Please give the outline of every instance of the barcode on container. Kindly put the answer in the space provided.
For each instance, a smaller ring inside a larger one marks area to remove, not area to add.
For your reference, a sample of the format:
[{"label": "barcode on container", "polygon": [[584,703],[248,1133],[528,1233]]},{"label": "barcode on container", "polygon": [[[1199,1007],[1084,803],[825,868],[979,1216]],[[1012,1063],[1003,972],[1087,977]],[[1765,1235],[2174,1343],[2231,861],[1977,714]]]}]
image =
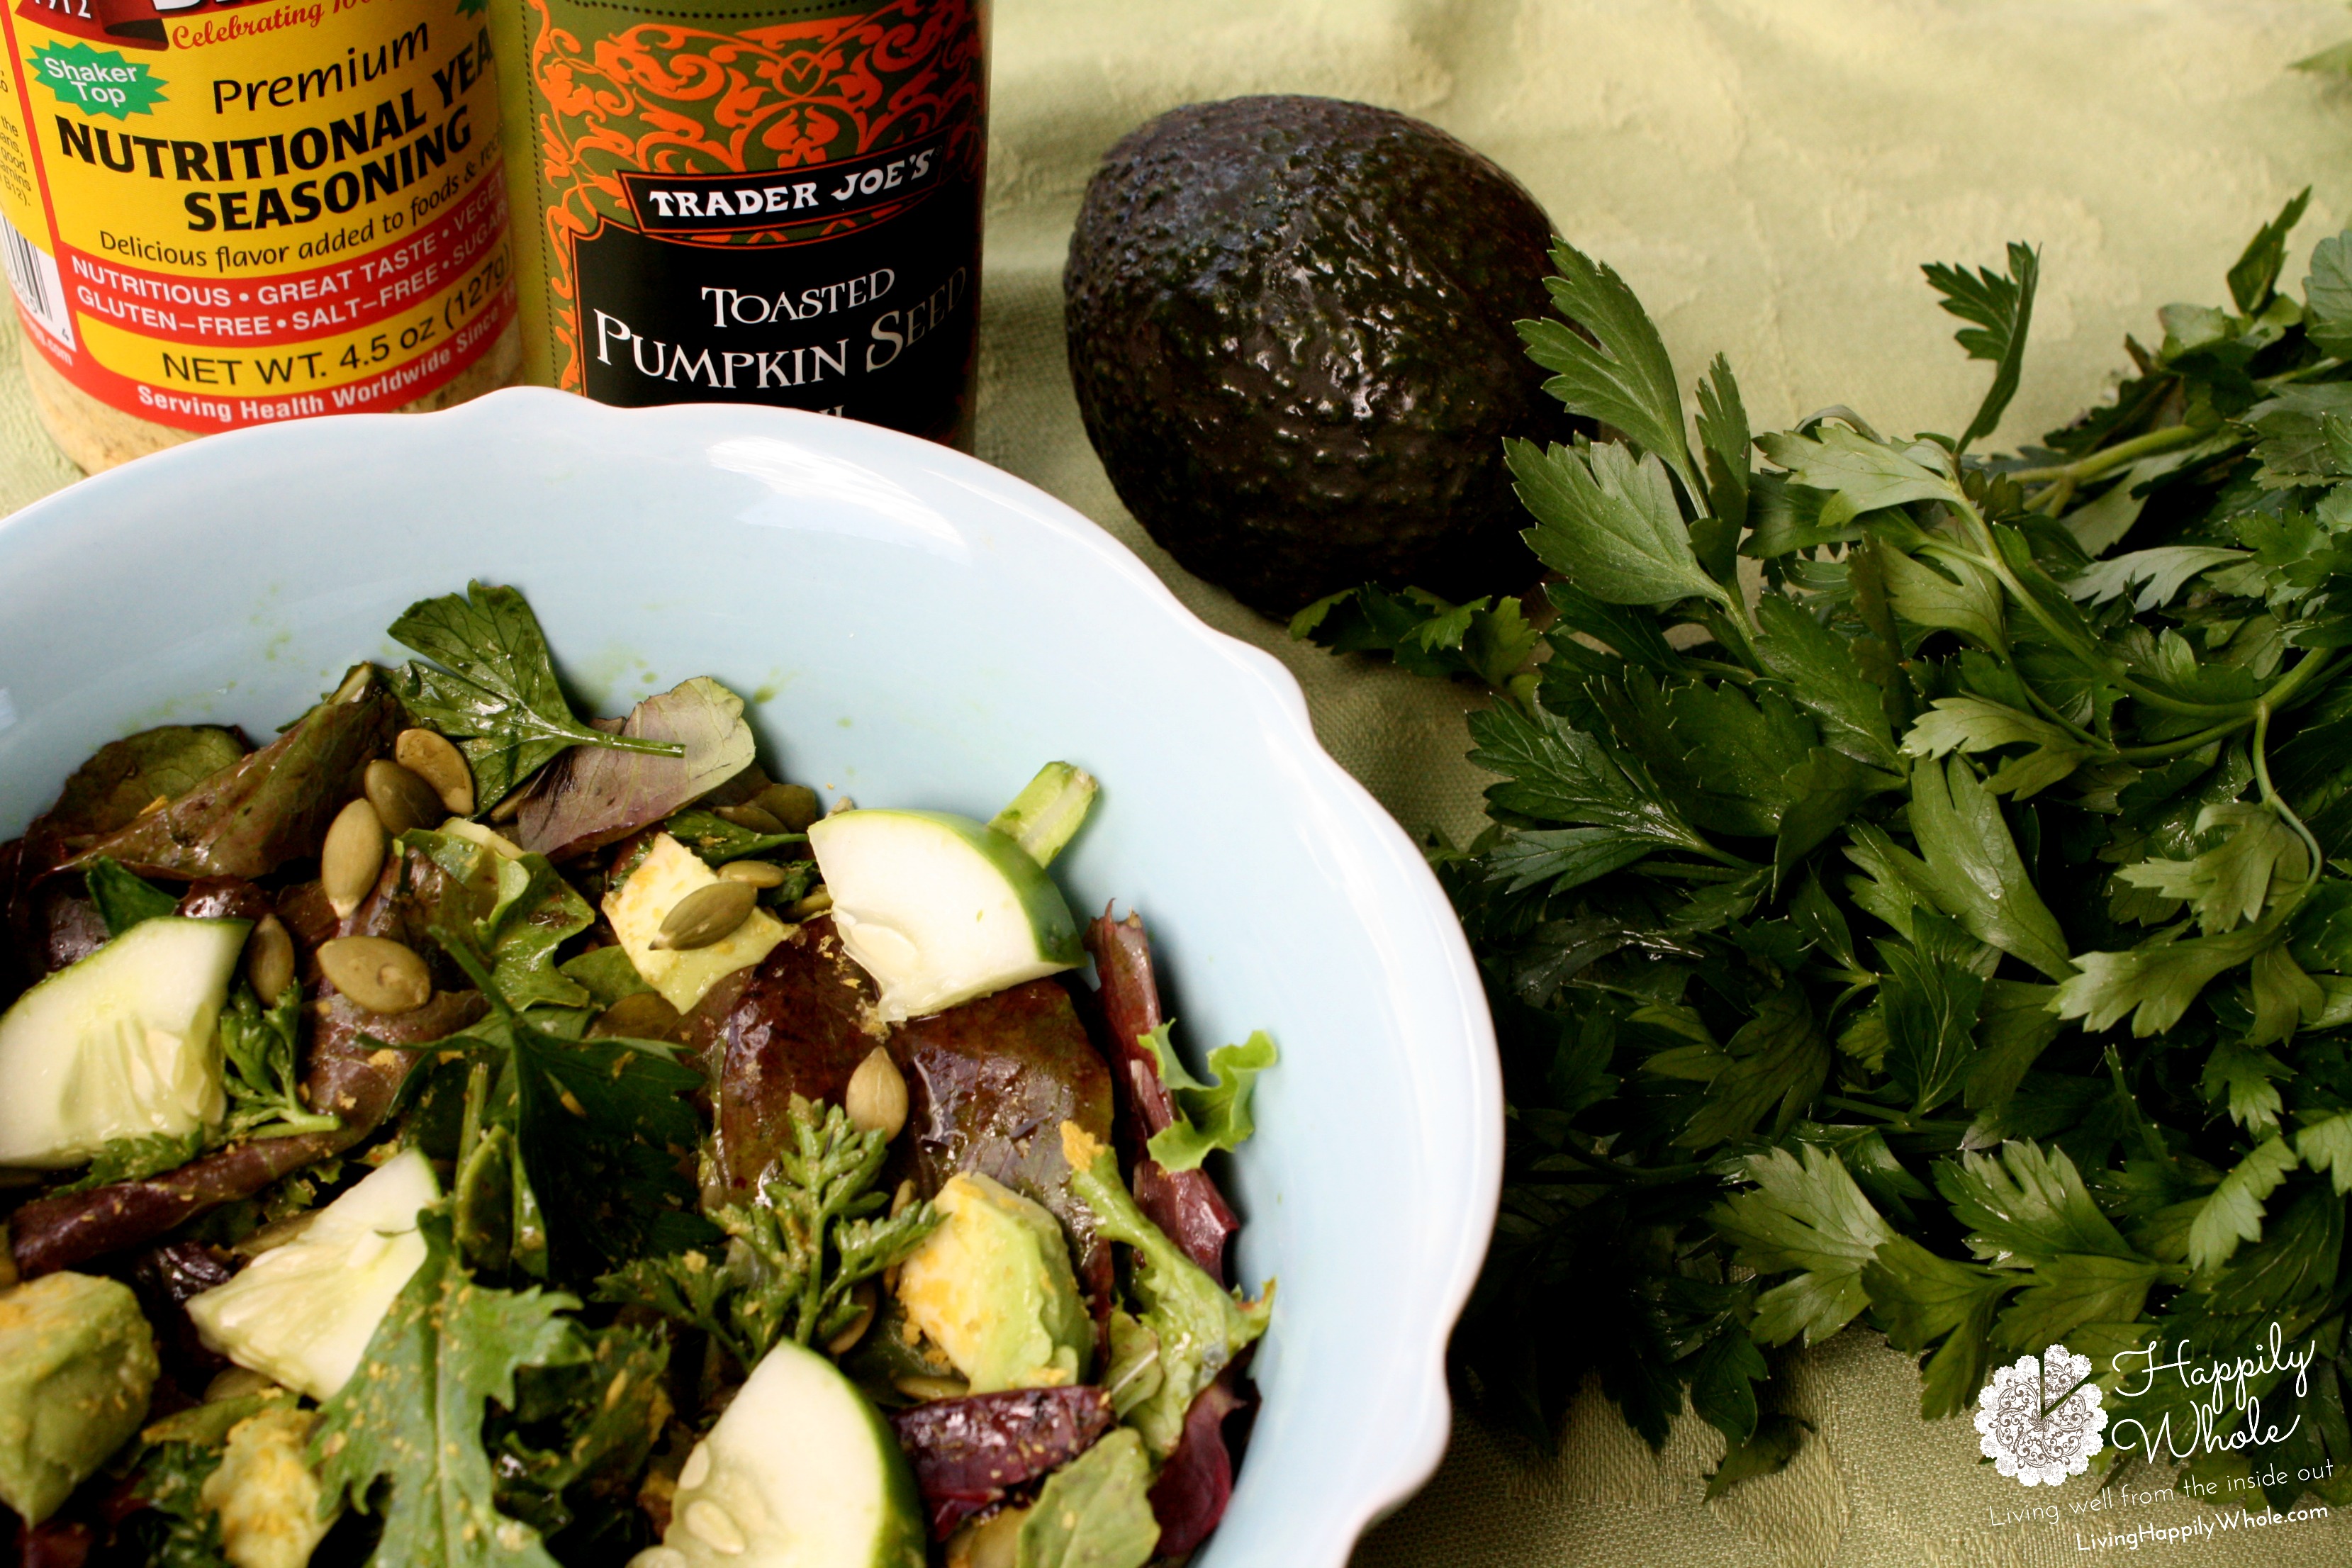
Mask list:
[{"label": "barcode on container", "polygon": [[0,257],[5,257],[5,273],[24,312],[70,349],[75,343],[71,317],[67,305],[58,268],[52,255],[37,246],[4,216],[0,215]]}]

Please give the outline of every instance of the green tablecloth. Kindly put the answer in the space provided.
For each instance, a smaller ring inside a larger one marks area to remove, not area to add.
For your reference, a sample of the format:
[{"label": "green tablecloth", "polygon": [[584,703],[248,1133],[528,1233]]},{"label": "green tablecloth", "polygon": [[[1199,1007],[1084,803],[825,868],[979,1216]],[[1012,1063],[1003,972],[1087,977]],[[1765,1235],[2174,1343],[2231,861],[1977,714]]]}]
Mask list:
[{"label": "green tablecloth", "polygon": [[[1100,153],[1133,124],[1174,104],[1247,91],[1306,91],[1363,99],[1426,116],[1494,156],[1528,184],[1564,233],[1615,263],[1648,302],[1687,379],[1718,349],[1731,357],[1760,428],[1843,402],[1885,426],[1954,428],[1982,387],[1916,276],[1923,260],[1993,260],[2012,237],[2042,246],[2044,283],[2024,385],[2002,437],[2027,439],[2104,392],[2127,331],[2147,335],[2163,302],[2222,299],[2221,274],[2251,231],[2306,182],[2318,187],[2290,277],[2312,242],[2352,216],[2352,94],[2284,67],[2352,34],[2352,15],[2327,0],[997,0],[989,248],[984,293],[979,453],[1065,499],[1133,545],[1212,624],[1275,652],[1300,679],[1324,742],[1411,828],[1472,826],[1481,779],[1461,760],[1463,698],[1440,687],[1290,645],[1276,628],[1174,567],[1120,509],[1082,434],[1063,363],[1058,274],[1078,196]],[[2095,1485],[2029,1493],[1980,1464],[1968,1422],[1920,1423],[1911,1363],[1857,1331],[1804,1354],[1794,1384],[1812,1435],[1786,1473],[1704,1499],[1721,1438],[1687,1418],[1654,1456],[1589,1391],[1555,1460],[1519,1455],[1466,1418],[1437,1478],[1360,1548],[1360,1568],[1431,1568],[1461,1563],[1664,1565],[2034,1565],[2116,1559],[2099,1536],[2190,1521],[2200,1510],[2177,1497],[2089,1510]],[[2139,1548],[2133,1562],[2331,1567],[2352,1561],[2352,1523],[2332,1518]],[[37,430],[12,367],[0,366],[0,510],[12,510],[74,478]],[[2004,1523],[2009,1510],[2055,1502],[2057,1522]],[[0,359],[17,352],[13,320],[0,335]]]}]

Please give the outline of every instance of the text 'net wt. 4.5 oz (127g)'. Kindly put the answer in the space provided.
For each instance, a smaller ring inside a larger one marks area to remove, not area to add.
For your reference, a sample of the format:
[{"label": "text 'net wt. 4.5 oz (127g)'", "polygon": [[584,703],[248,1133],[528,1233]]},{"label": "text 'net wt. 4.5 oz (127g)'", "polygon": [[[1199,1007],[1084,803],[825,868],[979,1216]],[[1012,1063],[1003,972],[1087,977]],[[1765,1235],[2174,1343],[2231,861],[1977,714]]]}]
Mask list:
[{"label": "text 'net wt. 4.5 oz (127g)'", "polygon": [[0,72],[0,246],[26,334],[26,366],[38,408],[68,454],[86,468],[103,467],[198,434],[319,415],[442,406],[509,380],[519,358],[491,37],[479,0],[17,0],[0,17],[10,56]]}]

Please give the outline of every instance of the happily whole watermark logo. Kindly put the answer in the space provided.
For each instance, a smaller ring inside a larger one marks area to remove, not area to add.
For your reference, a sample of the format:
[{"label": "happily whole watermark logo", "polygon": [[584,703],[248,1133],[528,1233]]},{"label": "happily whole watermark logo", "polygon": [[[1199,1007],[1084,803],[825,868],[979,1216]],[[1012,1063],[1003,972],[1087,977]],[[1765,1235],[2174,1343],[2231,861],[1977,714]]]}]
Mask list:
[{"label": "happily whole watermark logo", "polygon": [[2028,1486],[2056,1486],[2072,1477],[2084,1474],[2092,1458],[2103,1451],[2108,1413],[2102,1408],[2102,1390],[2091,1381],[2092,1364],[2089,1357],[2072,1354],[2062,1343],[2052,1343],[2039,1358],[2030,1354],[1997,1370],[1979,1394],[1976,1421],[1982,1453],[1994,1461],[1999,1473]]}]

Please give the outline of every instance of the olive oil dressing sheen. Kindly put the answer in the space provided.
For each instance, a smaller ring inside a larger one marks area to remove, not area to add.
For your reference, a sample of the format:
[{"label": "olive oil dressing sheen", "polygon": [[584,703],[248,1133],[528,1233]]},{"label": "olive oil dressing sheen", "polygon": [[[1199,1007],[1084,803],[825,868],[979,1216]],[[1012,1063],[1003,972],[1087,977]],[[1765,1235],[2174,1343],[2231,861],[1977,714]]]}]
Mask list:
[{"label": "olive oil dressing sheen", "polygon": [[987,0],[682,0],[666,5],[593,0],[490,0],[499,64],[528,379],[627,407],[695,401],[748,402],[827,412],[967,446],[971,423],[985,142]]}]

